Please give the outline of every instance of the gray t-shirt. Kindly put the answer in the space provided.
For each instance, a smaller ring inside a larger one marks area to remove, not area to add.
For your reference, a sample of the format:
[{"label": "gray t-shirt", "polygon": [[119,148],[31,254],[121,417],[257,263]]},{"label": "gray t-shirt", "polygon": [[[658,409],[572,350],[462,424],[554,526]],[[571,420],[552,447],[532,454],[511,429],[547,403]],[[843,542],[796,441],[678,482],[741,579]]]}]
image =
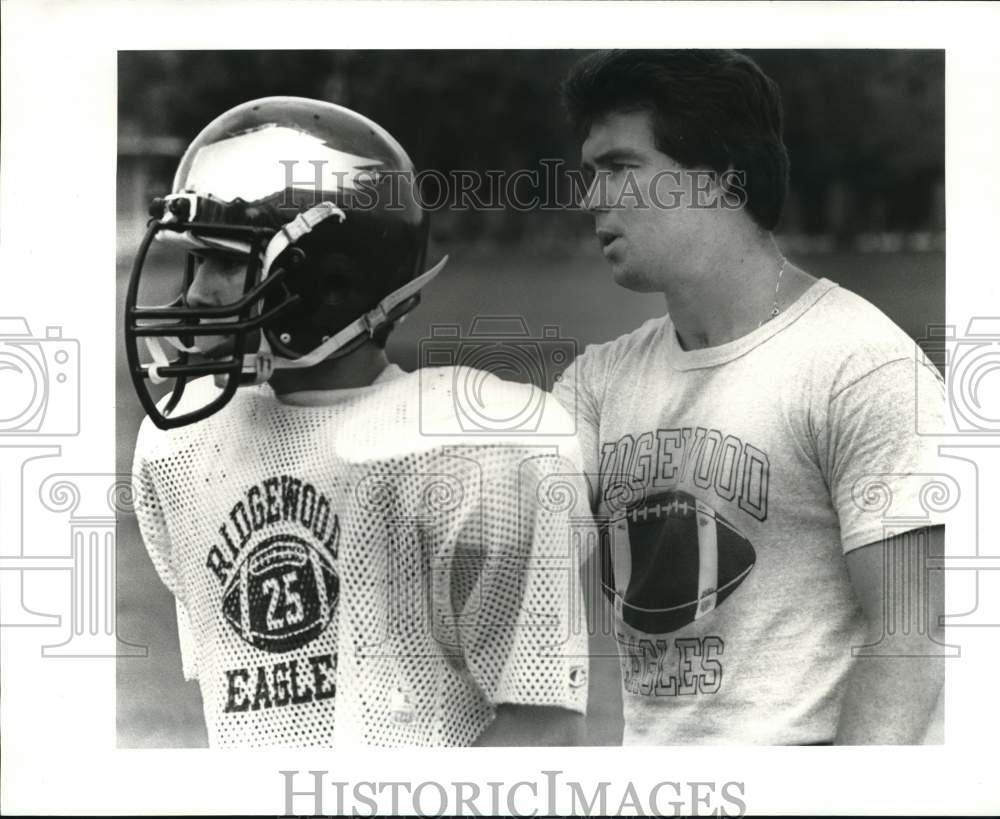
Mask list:
[{"label": "gray t-shirt", "polygon": [[594,475],[592,503],[604,526],[602,583],[614,610],[614,626],[622,669],[626,744],[745,743],[782,744],[833,740],[853,646],[863,645],[861,613],[849,582],[844,553],[902,531],[895,518],[888,532],[884,498],[892,497],[892,515],[913,514],[912,529],[929,523],[920,500],[921,478],[935,472],[936,448],[916,432],[916,396],[920,393],[932,415],[942,410],[943,383],[911,339],[869,302],[823,278],[773,321],[729,344],[689,351],[680,348],[670,317],[656,318],[610,343],[589,347],[560,378],[553,393],[576,416],[587,472]]}]

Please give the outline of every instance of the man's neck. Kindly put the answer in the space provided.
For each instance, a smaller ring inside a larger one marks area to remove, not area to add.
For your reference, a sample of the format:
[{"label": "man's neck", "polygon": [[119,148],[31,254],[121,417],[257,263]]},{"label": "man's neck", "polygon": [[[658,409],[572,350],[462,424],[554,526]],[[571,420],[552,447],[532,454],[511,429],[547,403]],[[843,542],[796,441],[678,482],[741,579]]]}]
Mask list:
[{"label": "man's neck", "polygon": [[671,283],[664,291],[670,315],[678,335],[679,342],[684,349],[697,349],[725,344],[751,332],[770,316],[775,302],[775,290],[781,274],[780,296],[791,292],[790,281],[795,280],[794,291],[801,292],[798,272],[790,275],[791,265],[786,264],[782,273],[783,256],[769,235],[741,242],[717,246],[682,279]]},{"label": "man's neck", "polygon": [[389,364],[385,350],[368,341],[356,350],[340,358],[329,359],[309,368],[276,370],[269,382],[277,395],[306,391],[350,389],[370,386]]}]

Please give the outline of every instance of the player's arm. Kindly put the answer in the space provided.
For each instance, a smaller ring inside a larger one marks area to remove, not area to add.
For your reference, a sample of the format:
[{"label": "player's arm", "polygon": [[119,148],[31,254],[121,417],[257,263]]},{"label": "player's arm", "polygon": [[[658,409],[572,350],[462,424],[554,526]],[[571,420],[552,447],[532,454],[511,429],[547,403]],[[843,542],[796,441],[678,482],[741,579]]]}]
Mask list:
[{"label": "player's arm", "polygon": [[938,429],[943,422],[944,397],[942,380],[930,365],[916,366],[912,355],[893,359],[873,368],[863,355],[861,370],[846,361],[830,399],[820,403],[818,417],[826,416],[826,427],[816,441],[829,468],[826,473],[839,520],[847,573],[866,623],[865,644],[874,647],[855,651],[835,740],[839,743],[918,743],[923,738],[943,684],[943,660],[935,646],[942,641],[943,582],[941,570],[928,571],[925,555],[943,555],[943,526],[933,525],[888,537],[885,530],[887,519],[924,518],[930,525],[944,522],[929,503],[926,488],[934,485],[942,469],[934,441],[918,433],[916,394],[921,396],[921,428]]},{"label": "player's arm", "polygon": [[[880,647],[874,654],[884,653],[889,656],[858,656],[849,678],[836,739],[836,744],[918,744],[925,735],[939,699],[944,679],[944,655],[936,651],[931,641],[943,644],[943,631],[940,622],[944,607],[943,571],[927,571],[924,555],[942,555],[944,526],[934,526],[854,549],[846,555],[848,573],[866,619],[866,645]],[[888,640],[886,622],[893,616],[898,620]],[[892,571],[886,580],[884,567],[890,567]]]},{"label": "player's arm", "polygon": [[558,707],[503,704],[496,707],[495,719],[483,732],[473,744],[479,746],[572,746],[585,744],[585,719],[582,714]]}]

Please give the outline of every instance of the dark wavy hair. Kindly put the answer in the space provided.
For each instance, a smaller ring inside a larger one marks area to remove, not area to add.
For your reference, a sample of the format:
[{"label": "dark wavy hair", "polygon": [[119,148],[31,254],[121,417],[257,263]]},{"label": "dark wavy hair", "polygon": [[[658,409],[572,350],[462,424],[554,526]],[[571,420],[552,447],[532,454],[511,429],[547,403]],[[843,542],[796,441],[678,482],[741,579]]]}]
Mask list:
[{"label": "dark wavy hair", "polygon": [[783,116],[779,88],[750,57],[732,50],[613,50],[590,53],[574,65],[563,82],[562,98],[574,128],[583,139],[594,121],[609,113],[643,109],[651,112],[657,149],[687,168],[708,168],[721,174],[729,169],[745,173],[746,210],[757,225],[771,232],[778,224],[787,193],[789,161],[782,137]]}]

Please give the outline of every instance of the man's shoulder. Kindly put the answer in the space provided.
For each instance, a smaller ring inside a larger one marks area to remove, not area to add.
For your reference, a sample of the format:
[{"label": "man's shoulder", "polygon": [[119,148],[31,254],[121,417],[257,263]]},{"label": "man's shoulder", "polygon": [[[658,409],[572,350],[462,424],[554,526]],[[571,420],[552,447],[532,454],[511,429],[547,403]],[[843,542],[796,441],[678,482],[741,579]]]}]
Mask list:
[{"label": "man's shoulder", "polygon": [[829,374],[835,385],[843,386],[887,365],[903,361],[915,362],[921,354],[915,341],[878,307],[860,295],[840,286],[830,286],[790,329],[789,340],[799,356],[809,356],[818,367]]},{"label": "man's shoulder", "polygon": [[557,439],[563,447],[574,432],[574,420],[551,395],[535,385],[504,380],[487,371],[465,366],[424,368],[393,381],[368,397],[339,432],[338,451],[356,454],[351,460],[394,458],[428,453],[458,446],[541,445]]},{"label": "man's shoulder", "polygon": [[[465,366],[424,368],[410,375],[406,387],[410,401],[416,397],[420,418],[420,432],[425,435],[443,434],[467,438],[522,439],[526,436],[563,435],[572,434],[572,420],[566,412],[546,391],[532,383],[507,380],[488,370]],[[497,361],[499,365],[506,366],[505,361]],[[516,366],[517,361],[510,361],[510,366]]]},{"label": "man's shoulder", "polygon": [[614,372],[626,372],[628,361],[642,357],[648,352],[659,348],[668,342],[673,325],[668,315],[649,319],[633,330],[605,342],[588,344],[557,380],[553,391],[561,398],[565,400],[567,390],[575,389],[572,385],[577,382],[597,390],[603,389]]},{"label": "man's shoulder", "polygon": [[[831,282],[829,287],[825,290],[809,313],[829,323],[829,331],[835,336],[845,337],[875,344],[896,343],[909,338],[902,329],[882,310],[866,298],[840,285]],[[859,333],[859,329],[867,332]]]},{"label": "man's shoulder", "polygon": [[587,345],[582,355],[592,359],[605,358],[610,356],[619,357],[652,344],[659,344],[665,339],[672,325],[669,314],[648,319],[636,328],[608,341]]}]

